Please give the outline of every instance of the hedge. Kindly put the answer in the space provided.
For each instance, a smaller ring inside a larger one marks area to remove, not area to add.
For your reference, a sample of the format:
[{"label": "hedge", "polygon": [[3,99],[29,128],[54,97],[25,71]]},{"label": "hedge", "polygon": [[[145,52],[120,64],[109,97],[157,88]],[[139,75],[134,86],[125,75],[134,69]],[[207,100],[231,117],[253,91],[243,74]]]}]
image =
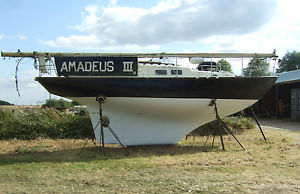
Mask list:
[{"label": "hedge", "polygon": [[[222,120],[230,130],[234,133],[240,133],[248,129],[250,129],[254,128],[254,125],[251,119],[246,117],[224,117],[226,118],[222,118]],[[213,121],[199,127],[190,133],[189,135],[200,136],[220,135],[227,135],[227,134],[224,130],[220,130],[220,129],[216,120]]]},{"label": "hedge", "polygon": [[0,139],[9,139],[13,138],[22,139],[35,139],[39,137],[52,138],[72,138],[91,137],[92,133],[92,126],[90,120],[89,115],[80,116],[51,109],[47,109],[41,108],[43,109],[17,110],[18,111],[0,110]]}]

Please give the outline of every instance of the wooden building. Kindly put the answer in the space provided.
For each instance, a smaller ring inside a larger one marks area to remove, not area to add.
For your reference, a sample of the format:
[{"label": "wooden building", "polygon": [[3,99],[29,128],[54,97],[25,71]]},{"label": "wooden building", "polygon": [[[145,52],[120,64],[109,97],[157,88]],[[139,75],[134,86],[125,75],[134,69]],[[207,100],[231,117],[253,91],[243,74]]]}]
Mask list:
[{"label": "wooden building", "polygon": [[300,70],[296,70],[292,71],[280,73],[277,75],[279,76],[273,88],[266,94],[264,98],[254,105],[254,108],[259,115],[264,116],[275,116],[278,118],[285,118],[300,119]]}]

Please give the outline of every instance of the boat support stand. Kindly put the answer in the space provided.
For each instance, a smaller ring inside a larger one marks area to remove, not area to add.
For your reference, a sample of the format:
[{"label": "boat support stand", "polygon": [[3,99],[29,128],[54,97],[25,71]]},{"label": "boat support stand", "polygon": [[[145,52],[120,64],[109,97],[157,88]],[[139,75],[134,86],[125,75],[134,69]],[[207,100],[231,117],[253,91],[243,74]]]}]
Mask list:
[{"label": "boat support stand", "polygon": [[265,141],[266,140],[267,140],[261,127],[255,114],[252,108],[253,107],[250,107],[252,114],[256,122],[258,127],[259,127],[261,133]]},{"label": "boat support stand", "polygon": [[[98,102],[99,106],[99,120],[94,129],[93,128],[94,132],[100,123],[100,142],[102,149],[102,150],[105,155],[105,150],[104,133],[104,128],[107,128],[110,132],[115,138],[119,143],[125,151],[127,155],[129,154],[125,147],[122,143],[120,139],[117,135],[113,129],[109,124],[109,120],[105,121],[103,118],[102,109],[102,105],[105,101],[106,97],[102,95],[100,95],[96,97],[96,101]],[[80,152],[84,149],[88,141],[87,141],[84,146]]]},{"label": "boat support stand", "polygon": [[[232,132],[220,117],[218,111],[216,101],[218,99],[212,99],[209,105],[210,106],[214,106],[215,114],[216,114],[216,118],[220,132],[220,138],[222,146],[223,151],[225,151],[225,149],[222,133],[225,131],[228,135],[228,133],[232,135],[233,137],[244,151],[245,149],[238,139],[235,136]],[[213,145],[215,136],[214,134],[213,141],[212,145]]]}]

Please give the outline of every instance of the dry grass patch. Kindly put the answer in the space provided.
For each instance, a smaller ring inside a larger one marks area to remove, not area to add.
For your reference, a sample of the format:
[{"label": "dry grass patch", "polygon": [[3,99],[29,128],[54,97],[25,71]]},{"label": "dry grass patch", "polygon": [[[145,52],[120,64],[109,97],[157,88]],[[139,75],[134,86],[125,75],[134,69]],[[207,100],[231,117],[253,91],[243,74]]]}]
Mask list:
[{"label": "dry grass patch", "polygon": [[204,148],[205,137],[199,137],[183,140],[174,146],[160,146],[128,147],[129,155],[126,155],[123,149],[116,145],[108,145],[105,156],[99,147],[95,147],[92,143],[88,144],[86,149],[79,155],[80,151],[86,140],[77,140],[74,144],[72,139],[62,140],[40,139],[28,141],[16,140],[0,141],[0,192],[10,193],[22,192],[26,193],[55,192],[86,192],[97,193],[101,192],[116,193],[162,193],[171,192],[175,193],[190,192],[195,193],[200,192],[226,192],[267,193],[271,192],[282,193],[295,193],[300,192],[300,133],[280,131],[265,130],[268,140],[264,142],[257,128],[237,135],[247,151],[243,151],[231,136],[224,137],[226,151],[222,152],[219,137],[215,141],[215,146],[211,148],[211,138]]}]

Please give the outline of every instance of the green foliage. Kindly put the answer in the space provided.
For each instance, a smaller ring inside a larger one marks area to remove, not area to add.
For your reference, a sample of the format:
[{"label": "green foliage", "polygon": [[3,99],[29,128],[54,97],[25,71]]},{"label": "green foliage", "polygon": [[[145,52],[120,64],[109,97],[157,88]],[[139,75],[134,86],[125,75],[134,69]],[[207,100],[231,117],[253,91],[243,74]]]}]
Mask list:
[{"label": "green foliage", "polygon": [[44,109],[35,109],[24,111],[19,110],[13,113],[10,111],[0,109],[0,139],[9,139],[13,138],[22,139],[34,139],[39,137],[52,138],[74,138],[91,137],[92,133],[92,124],[91,126],[89,115],[81,116],[68,113],[61,112],[56,110]]},{"label": "green foliage", "polygon": [[0,105],[14,105],[10,103],[2,100],[0,100]]},{"label": "green foliage", "polygon": [[217,64],[217,68],[223,71],[227,71],[232,73],[231,64],[227,61],[223,59],[222,59],[218,61]]},{"label": "green foliage", "polygon": [[74,108],[74,106],[79,106],[81,104],[78,102],[73,100],[72,99],[71,104]]},{"label": "green foliage", "polygon": [[[252,123],[251,119],[242,117],[226,117],[222,119],[224,122],[229,128],[233,133],[238,133],[244,131],[248,129],[252,129],[254,126],[253,121]],[[224,135],[228,134],[224,131],[220,131],[217,121],[215,120],[199,127],[192,132],[191,133],[192,135],[201,136],[220,135]]]},{"label": "green foliage", "polygon": [[[52,138],[76,138],[93,137],[93,129],[88,115],[81,116],[50,109],[31,109],[24,111],[19,110],[14,112],[0,109],[0,139],[10,139],[14,138],[21,139],[35,139],[39,137]],[[235,133],[250,129],[254,126],[250,119],[239,117],[225,117],[223,120],[230,129]],[[214,135],[219,135],[220,131],[216,121],[212,121],[194,130],[191,134],[201,136]],[[104,117],[105,126],[109,123],[109,118]],[[222,134],[225,134],[223,130]]]},{"label": "green foliage", "polygon": [[282,59],[277,70],[278,73],[289,71],[300,69],[300,52],[295,52],[297,51],[290,52],[288,51]]},{"label": "green foliage", "polygon": [[269,68],[270,64],[265,61],[257,58],[253,58],[249,63],[247,68],[243,69],[243,72],[244,76],[252,76],[250,77],[259,76],[269,76],[272,74],[269,72]]},{"label": "green foliage", "polygon": [[55,99],[47,99],[45,103],[45,104],[42,105],[43,108],[54,108],[60,110],[61,110],[75,106],[72,104],[73,103],[62,99],[57,100]]}]

